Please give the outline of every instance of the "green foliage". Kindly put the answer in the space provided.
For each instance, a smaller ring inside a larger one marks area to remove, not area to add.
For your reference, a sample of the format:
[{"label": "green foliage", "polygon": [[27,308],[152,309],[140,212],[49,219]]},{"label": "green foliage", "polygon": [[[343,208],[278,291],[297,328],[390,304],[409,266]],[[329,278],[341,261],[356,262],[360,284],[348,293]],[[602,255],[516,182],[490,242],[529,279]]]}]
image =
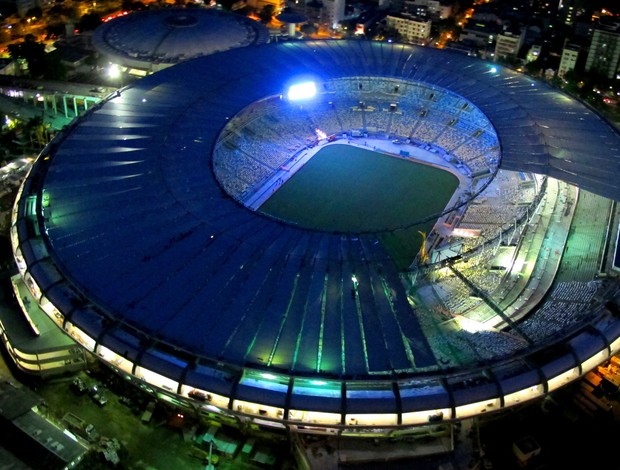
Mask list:
[{"label": "green foliage", "polygon": [[50,23],[46,28],[46,33],[48,37],[57,37],[62,36],[65,32],[65,27],[64,23]]},{"label": "green foliage", "polygon": [[539,57],[535,60],[526,64],[525,67],[525,71],[529,74],[533,76],[540,76],[543,71],[544,63],[543,59]]},{"label": "green foliage", "polygon": [[303,33],[308,35],[315,34],[319,31],[316,25],[312,23],[303,23],[300,28],[302,32]]},{"label": "green foliage", "polygon": [[402,35],[395,27],[386,25],[382,28],[379,31],[376,38],[380,40],[390,40],[394,42],[402,42],[404,39]]},{"label": "green foliage", "polygon": [[96,29],[100,24],[101,26],[102,21],[100,17],[97,13],[89,13],[81,17],[81,18],[77,24],[78,31],[92,31]]},{"label": "green foliage", "polygon": [[260,19],[261,23],[266,24],[270,22],[273,15],[275,11],[275,9],[274,5],[270,4],[266,4],[260,11],[258,15]]},{"label": "green foliage", "polygon": [[67,76],[67,67],[61,62],[60,58],[57,54],[51,53],[46,56],[46,67],[44,75],[44,78],[50,80],[65,80]]},{"label": "green foliage", "polygon": [[146,7],[144,3],[140,1],[128,0],[123,0],[121,8],[126,11],[140,11],[146,9]]},{"label": "green foliage", "polygon": [[49,17],[64,17],[69,18],[75,15],[75,8],[66,6],[61,4],[57,4],[52,7],[46,12],[48,23],[49,25]]},{"label": "green foliage", "polygon": [[29,75],[34,78],[39,78],[45,73],[46,65],[45,48],[44,44],[36,42],[33,35],[29,34],[25,38],[24,42],[15,44],[11,44],[7,47],[11,58],[15,60],[24,59],[28,65]]},{"label": "green foliage", "polygon": [[38,19],[42,17],[43,16],[43,12],[41,8],[37,6],[34,7],[29,9],[26,13],[26,17],[29,18],[33,18],[33,17]]}]

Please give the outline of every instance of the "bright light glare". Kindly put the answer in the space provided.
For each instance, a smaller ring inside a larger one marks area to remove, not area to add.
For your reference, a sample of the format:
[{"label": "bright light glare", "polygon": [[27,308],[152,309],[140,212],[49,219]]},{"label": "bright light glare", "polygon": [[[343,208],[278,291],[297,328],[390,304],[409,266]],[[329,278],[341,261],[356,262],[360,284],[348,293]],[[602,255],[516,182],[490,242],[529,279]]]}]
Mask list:
[{"label": "bright light glare", "polygon": [[308,99],[314,97],[316,94],[316,86],[314,82],[307,82],[294,85],[290,87],[287,95],[289,100],[293,101],[298,100]]},{"label": "bright light glare", "polygon": [[470,333],[474,333],[482,331],[489,331],[490,329],[486,327],[481,323],[477,321],[463,317],[458,317],[457,320],[458,323],[464,331],[466,331]]},{"label": "bright light glare", "polygon": [[114,79],[119,77],[121,73],[121,70],[119,66],[115,64],[111,64],[109,68],[108,69],[108,73],[109,77]]}]

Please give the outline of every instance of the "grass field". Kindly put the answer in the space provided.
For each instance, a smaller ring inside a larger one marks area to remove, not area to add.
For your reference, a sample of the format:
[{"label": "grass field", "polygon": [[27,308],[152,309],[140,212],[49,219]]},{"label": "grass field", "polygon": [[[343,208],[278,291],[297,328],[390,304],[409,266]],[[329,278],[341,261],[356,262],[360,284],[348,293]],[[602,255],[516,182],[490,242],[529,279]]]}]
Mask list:
[{"label": "grass field", "polygon": [[421,239],[418,230],[428,231],[437,220],[416,224],[426,218],[443,211],[458,185],[458,179],[449,172],[414,162],[347,145],[331,145],[320,150],[315,156],[260,207],[259,211],[296,225],[315,230],[353,233],[382,232],[381,239],[389,253],[401,263],[408,264],[419,250]]}]

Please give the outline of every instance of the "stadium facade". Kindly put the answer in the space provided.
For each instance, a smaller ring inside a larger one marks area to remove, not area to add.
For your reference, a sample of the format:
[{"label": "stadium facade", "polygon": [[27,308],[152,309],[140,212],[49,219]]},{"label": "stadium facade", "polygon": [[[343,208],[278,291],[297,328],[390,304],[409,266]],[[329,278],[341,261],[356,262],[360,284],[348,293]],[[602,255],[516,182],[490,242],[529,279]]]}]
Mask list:
[{"label": "stadium facade", "polygon": [[[166,400],[200,413],[294,431],[367,435],[472,417],[536,399],[584,375],[619,351],[620,321],[607,307],[617,291],[614,277],[565,282],[562,288],[589,289],[586,300],[576,300],[580,312],[576,321],[526,324],[542,309],[545,272],[536,273],[543,256],[535,256],[529,269],[513,273],[516,286],[524,273],[539,280],[536,292],[526,290],[509,301],[467,274],[467,262],[505,247],[520,247],[545,216],[543,205],[550,208],[547,223],[560,227],[574,212],[579,191],[611,203],[620,197],[617,178],[620,155],[620,135],[592,110],[557,90],[510,70],[456,53],[414,46],[361,41],[306,41],[241,48],[188,61],[146,77],[112,95],[69,126],[42,152],[20,189],[12,215],[11,239],[21,279],[38,305],[58,327],[122,375]],[[458,200],[434,216],[434,250],[450,254],[466,211],[487,201],[494,180],[518,178],[511,191],[518,195],[533,187],[527,201],[509,204],[516,212],[489,217],[499,219],[497,232],[444,257],[411,256],[403,263],[393,245],[406,244],[399,233],[418,229],[419,219],[394,227],[358,232],[309,229],[253,210],[250,196],[303,152],[326,142],[312,133],[317,127],[353,146],[362,139],[392,143],[399,138],[468,177]],[[449,321],[476,311],[477,324],[490,326],[484,332],[445,328],[419,292],[440,283],[446,272],[468,289],[465,297],[479,306],[447,313]],[[317,101],[301,105],[288,104],[283,96],[290,85],[310,77],[317,85]]]}]

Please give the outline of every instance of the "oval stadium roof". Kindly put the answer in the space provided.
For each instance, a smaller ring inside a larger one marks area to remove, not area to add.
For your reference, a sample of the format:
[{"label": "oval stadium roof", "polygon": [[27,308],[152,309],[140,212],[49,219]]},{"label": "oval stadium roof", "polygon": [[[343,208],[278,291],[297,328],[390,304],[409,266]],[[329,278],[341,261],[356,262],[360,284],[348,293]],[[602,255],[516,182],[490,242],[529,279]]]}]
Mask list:
[{"label": "oval stadium roof", "polygon": [[[298,77],[314,76],[319,82],[344,77],[389,77],[431,84],[452,91],[473,103],[493,122],[502,150],[501,168],[546,174],[608,198],[620,199],[620,135],[591,109],[544,84],[510,70],[456,53],[414,46],[360,41],[310,41],[272,44],[254,48],[240,48],[184,62],[134,82],[91,110],[57,138],[37,161],[25,183],[18,216],[19,248],[37,285],[70,322],[109,349],[163,375],[191,382],[195,365],[205,360],[221,371],[251,369],[307,378],[391,379],[396,370],[406,379],[442,370],[421,328],[395,262],[387,255],[378,234],[346,234],[304,230],[264,217],[240,205],[220,189],[210,161],[219,134],[230,119],[253,102],[282,93]],[[210,390],[281,404],[287,399],[250,395],[250,387],[233,389],[230,382],[214,375],[209,377]],[[29,221],[28,197],[44,195],[34,227]],[[144,15],[157,30],[167,11]],[[158,343],[167,353],[159,356],[144,353]],[[142,33],[128,33],[129,42],[148,36],[149,27]],[[402,393],[402,407],[423,408],[424,404],[410,404]],[[379,399],[366,403],[371,411],[383,406]],[[351,294],[352,277],[359,281],[356,296]],[[432,389],[419,398],[431,401]]]}]

